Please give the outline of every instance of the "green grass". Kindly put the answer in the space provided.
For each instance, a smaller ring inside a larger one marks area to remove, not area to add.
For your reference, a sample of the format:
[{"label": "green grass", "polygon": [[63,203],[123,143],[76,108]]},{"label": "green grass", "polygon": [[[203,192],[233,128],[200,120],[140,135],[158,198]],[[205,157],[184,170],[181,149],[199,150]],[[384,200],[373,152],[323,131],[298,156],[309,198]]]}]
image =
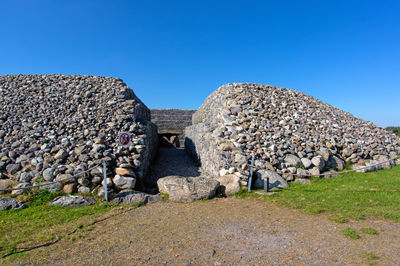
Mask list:
[{"label": "green grass", "polygon": [[368,234],[374,235],[378,235],[379,233],[376,229],[368,227],[364,227],[366,228],[362,228],[360,229],[363,233]]},{"label": "green grass", "polygon": [[354,239],[358,239],[362,238],[360,236],[355,230],[348,227],[346,228],[341,231],[343,235],[347,237],[347,238]]},{"label": "green grass", "polygon": [[115,205],[97,203],[91,206],[74,208],[68,207],[49,206],[47,203],[60,194],[58,193],[51,193],[41,190],[37,194],[33,193],[23,196],[27,202],[28,208],[20,210],[8,210],[0,211],[0,257],[18,250],[52,241],[65,236],[75,229],[80,229],[84,228],[84,224],[89,224],[93,219],[110,210]]},{"label": "green grass", "polygon": [[380,257],[373,253],[368,252],[364,252],[360,254],[362,255],[362,256],[369,260],[376,260],[380,259]]},{"label": "green grass", "polygon": [[328,216],[328,219],[337,223],[344,223],[348,222],[348,219],[347,218],[342,216],[342,215],[333,214],[333,215]]},{"label": "green grass", "polygon": [[285,206],[302,210],[307,213],[315,214],[324,213],[337,216],[330,219],[338,222],[342,222],[346,219],[361,220],[370,217],[383,217],[392,220],[396,222],[400,222],[400,166],[396,166],[391,169],[387,169],[376,172],[364,173],[350,173],[329,179],[311,178],[312,182],[311,185],[295,183],[291,183],[289,188],[284,189],[270,196],[261,196],[253,192],[249,193],[245,191],[241,191],[235,194],[238,197],[246,197],[263,198],[268,201],[273,201]]}]

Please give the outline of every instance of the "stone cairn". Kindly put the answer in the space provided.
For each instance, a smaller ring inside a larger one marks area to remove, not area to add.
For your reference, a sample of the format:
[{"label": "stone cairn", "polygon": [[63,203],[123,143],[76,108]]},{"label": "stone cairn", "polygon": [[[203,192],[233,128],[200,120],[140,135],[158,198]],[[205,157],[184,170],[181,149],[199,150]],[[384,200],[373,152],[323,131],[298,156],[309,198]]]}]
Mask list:
[{"label": "stone cairn", "polygon": [[[43,188],[53,191],[92,193],[103,195],[103,171],[102,162],[106,161],[108,178],[107,183],[111,194],[123,190],[141,189],[149,164],[157,148],[157,130],[155,125],[150,122],[150,111],[125,84],[121,79],[105,77],[53,75],[17,75],[15,76],[0,76],[0,189],[13,188],[21,188],[12,192],[14,194],[22,194],[30,186],[55,181],[66,180],[60,183],[49,184]],[[132,133],[132,145],[128,148],[118,147],[118,134],[123,131]]]},{"label": "stone cairn", "polygon": [[262,178],[279,176],[287,181],[292,181],[296,179],[300,182],[311,176],[329,177],[337,174],[336,171],[351,167],[360,171],[371,171],[396,164],[400,164],[400,140],[394,134],[305,94],[289,89],[267,85],[243,83],[235,83],[222,86],[208,97],[204,103],[193,116],[193,125],[185,129],[186,141],[185,146],[189,154],[201,164],[202,172],[214,178],[229,175],[239,176],[242,185],[247,187],[251,158],[254,153],[257,175],[256,186],[260,186]]}]

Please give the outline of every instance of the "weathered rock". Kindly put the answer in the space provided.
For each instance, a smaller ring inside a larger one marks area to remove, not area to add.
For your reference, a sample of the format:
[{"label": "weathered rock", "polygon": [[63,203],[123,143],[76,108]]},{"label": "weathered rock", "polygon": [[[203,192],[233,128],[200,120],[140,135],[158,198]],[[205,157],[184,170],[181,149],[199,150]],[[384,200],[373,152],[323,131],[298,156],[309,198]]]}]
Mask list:
[{"label": "weathered rock", "polygon": [[15,174],[21,169],[21,165],[19,163],[17,164],[8,164],[6,167],[6,169],[7,173],[11,174]]},{"label": "weathered rock", "polygon": [[236,175],[232,174],[228,174],[220,177],[216,179],[220,184],[220,188],[222,189],[222,193],[226,196],[229,196],[239,191],[240,189],[240,178]]},{"label": "weathered rock", "polygon": [[[13,180],[7,179],[0,179],[0,189],[4,189],[13,188],[16,184]],[[6,193],[4,192],[0,192],[1,193]]]},{"label": "weathered rock", "polygon": [[327,162],[326,165],[327,168],[332,168],[340,171],[345,169],[345,165],[344,161],[343,161],[335,156],[331,156]]},{"label": "weathered rock", "polygon": [[78,192],[80,193],[84,193],[85,194],[90,193],[90,188],[88,187],[82,186],[78,188]]},{"label": "weathered rock", "polygon": [[315,156],[317,157],[312,158],[312,160],[311,160],[313,165],[316,166],[321,172],[325,167],[325,163],[324,159],[320,156]]},{"label": "weathered rock", "polygon": [[61,196],[54,199],[50,204],[50,205],[54,205],[64,207],[76,207],[93,205],[96,201],[93,198],[80,196],[75,196],[69,195],[71,196]]},{"label": "weathered rock", "polygon": [[17,190],[14,190],[10,193],[13,195],[20,195],[28,191],[30,189],[26,188],[31,186],[31,184],[29,183],[20,183],[13,188],[21,188]]},{"label": "weathered rock", "polygon": [[22,209],[26,208],[26,205],[23,203],[16,200],[12,198],[2,197],[0,197],[0,210],[20,209]]},{"label": "weathered rock", "polygon": [[124,191],[117,194],[114,199],[114,202],[119,204],[122,203],[129,205],[141,203],[152,203],[156,202],[164,200],[163,199],[163,198],[160,194],[155,195],[147,194],[142,192],[132,191]]},{"label": "weathered rock", "polygon": [[53,168],[48,168],[44,170],[42,174],[43,175],[43,179],[47,181],[53,181],[54,177],[54,175],[55,169]]},{"label": "weathered rock", "polygon": [[298,168],[296,173],[296,177],[297,176],[301,178],[307,178],[311,176],[311,173],[307,170],[299,168]]},{"label": "weathered rock", "polygon": [[160,178],[157,182],[158,188],[161,193],[165,193],[169,195],[169,200],[177,202],[186,202],[203,199],[208,199],[214,197],[219,186],[219,182],[213,179],[202,177],[191,177],[187,178],[175,176],[167,176],[169,177]]},{"label": "weathered rock", "polygon": [[320,175],[320,171],[318,167],[314,167],[308,170],[310,172],[311,176],[318,176]]},{"label": "weathered rock", "polygon": [[309,179],[301,178],[297,178],[293,181],[296,183],[305,184],[311,184],[311,181]]},{"label": "weathered rock", "polygon": [[136,176],[135,172],[131,169],[127,168],[116,168],[115,170],[116,174],[123,176],[136,177]]},{"label": "weathered rock", "polygon": [[46,183],[42,183],[45,185],[41,187],[39,188],[45,190],[46,190],[50,192],[57,192],[61,191],[63,187],[62,184],[57,182],[58,183],[50,183],[46,185]]},{"label": "weathered rock", "polygon": [[332,170],[329,171],[322,174],[324,175],[320,176],[323,178],[328,178],[337,177],[339,175],[336,171]]},{"label": "weathered rock", "polygon": [[124,189],[132,189],[135,187],[136,183],[136,179],[132,177],[128,177],[124,176],[116,175],[113,180],[114,184],[119,188]]},{"label": "weathered rock", "polygon": [[291,166],[298,168],[302,163],[302,161],[296,156],[291,154],[287,154],[285,158],[285,162],[289,164]]},{"label": "weathered rock", "polygon": [[310,159],[306,158],[302,158],[301,160],[302,164],[303,165],[305,169],[309,169],[312,165],[312,161]]},{"label": "weathered rock", "polygon": [[63,149],[59,150],[55,155],[54,158],[57,160],[64,160],[68,157],[68,153],[64,150]]},{"label": "weathered rock", "polygon": [[70,184],[65,184],[62,189],[64,193],[69,194],[75,193],[77,191],[77,187],[75,183],[68,183]]},{"label": "weathered rock", "polygon": [[285,179],[275,172],[274,172],[267,170],[260,170],[256,172],[255,188],[264,188],[264,179],[269,178],[269,188],[284,188],[289,187],[289,185]]}]

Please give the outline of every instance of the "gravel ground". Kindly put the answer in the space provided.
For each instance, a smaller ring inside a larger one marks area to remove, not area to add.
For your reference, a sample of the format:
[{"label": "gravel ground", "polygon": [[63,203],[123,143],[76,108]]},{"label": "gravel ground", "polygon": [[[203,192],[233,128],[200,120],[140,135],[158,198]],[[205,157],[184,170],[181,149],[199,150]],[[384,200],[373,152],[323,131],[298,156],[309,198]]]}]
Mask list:
[{"label": "gravel ground", "polygon": [[[31,251],[17,261],[22,262],[29,262],[33,264],[70,265],[92,264],[121,265],[262,265],[268,264],[282,265],[356,265],[361,264],[400,265],[400,224],[384,220],[374,220],[351,222],[344,224],[339,224],[330,221],[323,215],[315,216],[304,214],[296,210],[280,207],[276,204],[254,199],[240,199],[232,197],[186,203],[161,202],[147,205],[107,219],[94,225],[91,231],[83,229],[73,235],[74,240],[70,238],[65,238],[56,244]],[[154,179],[169,175],[188,176],[200,176],[199,172],[182,149],[160,149],[160,155],[154,164],[151,174]],[[347,227],[351,227],[361,234],[361,239],[355,240],[347,239],[340,231]],[[379,235],[368,235],[360,232],[361,227],[372,227],[379,231]],[[366,253],[374,253],[379,259],[369,259]],[[4,261],[5,265],[14,262],[9,258]]]},{"label": "gravel ground", "polygon": [[[152,265],[253,265],[273,264],[316,265],[350,265],[359,264],[400,265],[400,259],[400,224],[382,220],[370,220],[338,224],[327,220],[325,216],[317,216],[307,215],[295,210],[280,207],[275,204],[252,199],[225,198],[189,203],[175,203],[163,202],[147,205],[108,219],[95,225],[92,231],[79,233],[81,238],[74,241],[65,239],[54,245],[32,251],[22,260],[36,264],[73,265],[77,264]],[[346,227],[352,227],[360,233],[362,239],[356,240],[348,239],[339,232]],[[361,227],[373,227],[379,231],[379,235],[368,235],[360,232]],[[379,259],[367,259],[366,252],[372,253],[380,257]]]}]

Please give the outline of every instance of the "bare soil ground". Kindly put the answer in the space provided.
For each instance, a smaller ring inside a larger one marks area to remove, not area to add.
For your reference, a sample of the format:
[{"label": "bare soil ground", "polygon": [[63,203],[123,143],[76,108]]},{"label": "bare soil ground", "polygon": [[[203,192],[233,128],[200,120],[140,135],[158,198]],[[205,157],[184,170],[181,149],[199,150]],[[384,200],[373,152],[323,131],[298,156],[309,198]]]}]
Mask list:
[{"label": "bare soil ground", "polygon": [[[341,224],[329,221],[326,216],[307,215],[295,210],[280,207],[275,204],[253,199],[226,198],[188,203],[177,203],[161,202],[144,206],[110,218],[94,225],[93,230],[76,233],[78,240],[64,239],[53,245],[28,252],[25,257],[18,258],[18,262],[28,262],[34,264],[75,265],[88,264],[139,265],[143,264],[154,265],[267,265],[271,264],[278,265],[352,265],[359,264],[400,265],[400,224],[384,220],[372,220],[352,222]],[[346,238],[340,231],[347,227],[352,227],[360,233],[362,239],[354,240]],[[360,232],[362,227],[372,227],[379,231],[379,235],[368,235]],[[14,259],[5,259],[3,263],[11,263]],[[368,256],[367,253],[372,253],[380,258]]]}]

